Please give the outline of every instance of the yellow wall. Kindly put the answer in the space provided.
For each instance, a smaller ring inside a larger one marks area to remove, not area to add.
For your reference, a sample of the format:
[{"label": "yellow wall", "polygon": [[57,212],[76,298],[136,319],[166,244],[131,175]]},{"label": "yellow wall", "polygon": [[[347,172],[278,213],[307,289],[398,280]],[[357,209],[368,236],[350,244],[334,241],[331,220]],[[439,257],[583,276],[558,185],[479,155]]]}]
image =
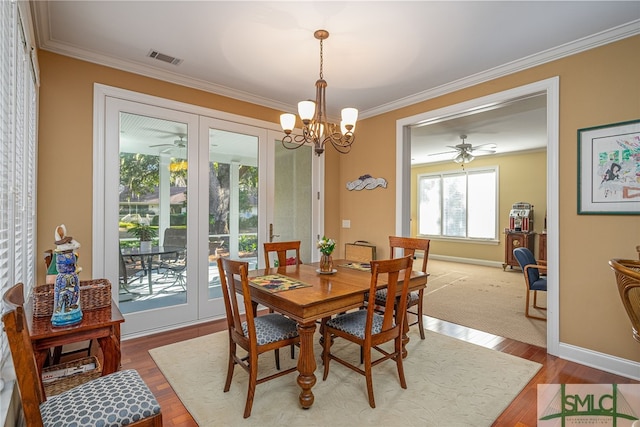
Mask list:
[{"label": "yellow wall", "polygon": [[[465,169],[494,166],[499,166],[499,227],[500,245],[484,243],[464,243],[442,240],[432,239],[430,246],[430,254],[434,254],[446,256],[504,262],[504,253],[505,237],[502,231],[509,223],[509,212],[513,204],[520,201],[531,203],[534,207],[534,231],[541,232],[544,227],[544,217],[546,210],[546,152],[539,151],[525,154],[497,156],[478,157]],[[417,178],[419,174],[454,171],[460,170],[461,166],[452,162],[429,165],[413,166],[411,173],[411,236],[417,236],[417,192],[416,188]],[[375,242],[379,245],[388,246],[388,239],[383,242]]]},{"label": "yellow wall", "polygon": [[[383,244],[395,230],[395,122],[399,119],[560,75],[560,207],[560,338],[562,342],[631,360],[640,361],[639,345],[632,340],[629,325],[615,289],[615,282],[606,262],[613,257],[636,257],[635,246],[640,243],[640,222],[637,216],[577,216],[577,152],[576,131],[580,128],[640,118],[640,55],[640,35],[602,47],[378,116],[359,121],[357,140],[350,154],[342,157],[329,148],[326,153],[325,235],[337,238],[341,250],[343,243],[361,239],[378,243],[379,258],[388,256],[388,248]],[[82,243],[79,263],[84,267],[83,278],[91,277],[92,163],[93,86],[96,82],[277,123],[279,112],[227,98],[41,51],[39,57],[41,72],[38,187],[38,254],[52,246],[54,226],[64,222],[70,234]],[[388,179],[387,189],[348,192],[344,184],[366,173]],[[44,263],[38,265],[38,282],[44,281]],[[351,219],[351,228],[342,230],[340,219]]]},{"label": "yellow wall", "polygon": [[[640,349],[631,336],[630,327],[617,293],[614,276],[607,263],[610,258],[637,258],[635,248],[640,242],[640,221],[639,216],[577,215],[577,129],[631,120],[640,119],[640,54],[640,35],[630,38],[423,102],[358,122],[357,139],[350,155],[342,157],[340,164],[340,215],[351,220],[351,228],[326,231],[343,242],[361,239],[377,243],[379,256],[388,256],[388,248],[384,244],[395,231],[395,128],[397,120],[557,76],[560,82],[559,141],[559,266],[560,342],[640,362]],[[386,190],[348,192],[343,184],[364,173],[387,178],[389,184]]]}]

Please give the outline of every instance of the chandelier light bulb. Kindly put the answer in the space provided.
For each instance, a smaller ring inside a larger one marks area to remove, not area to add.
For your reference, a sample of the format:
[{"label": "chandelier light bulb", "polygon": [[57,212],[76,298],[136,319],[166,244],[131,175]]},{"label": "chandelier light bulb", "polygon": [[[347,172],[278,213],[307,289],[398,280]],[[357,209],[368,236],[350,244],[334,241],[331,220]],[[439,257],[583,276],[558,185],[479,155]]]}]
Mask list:
[{"label": "chandelier light bulb", "polygon": [[315,111],[316,106],[315,102],[307,100],[308,101],[302,101],[298,103],[298,109],[299,115],[301,119],[305,124],[313,119]]},{"label": "chandelier light bulb", "polygon": [[280,123],[283,130],[286,134],[289,134],[293,130],[295,126],[296,118],[294,114],[289,113],[285,113],[280,116]]}]

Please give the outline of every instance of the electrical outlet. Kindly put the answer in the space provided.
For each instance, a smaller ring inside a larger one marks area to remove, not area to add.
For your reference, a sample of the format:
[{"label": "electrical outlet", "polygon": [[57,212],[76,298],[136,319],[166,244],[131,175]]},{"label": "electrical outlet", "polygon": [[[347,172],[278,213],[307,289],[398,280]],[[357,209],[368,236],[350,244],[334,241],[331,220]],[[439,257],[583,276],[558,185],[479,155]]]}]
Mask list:
[{"label": "electrical outlet", "polygon": [[342,220],[342,228],[350,228],[350,220]]}]

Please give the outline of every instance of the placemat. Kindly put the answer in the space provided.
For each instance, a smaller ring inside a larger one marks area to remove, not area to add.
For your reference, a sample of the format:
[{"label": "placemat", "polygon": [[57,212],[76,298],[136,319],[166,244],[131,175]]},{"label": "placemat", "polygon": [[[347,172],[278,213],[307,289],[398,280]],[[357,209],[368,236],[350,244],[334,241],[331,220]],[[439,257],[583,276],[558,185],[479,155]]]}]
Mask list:
[{"label": "placemat", "polygon": [[341,264],[340,266],[354,269],[362,271],[371,271],[371,265],[368,263],[351,262],[349,263]]},{"label": "placemat", "polygon": [[305,287],[310,287],[311,285],[282,275],[276,274],[274,275],[258,276],[250,279],[250,282],[256,285],[264,288],[273,293]]}]

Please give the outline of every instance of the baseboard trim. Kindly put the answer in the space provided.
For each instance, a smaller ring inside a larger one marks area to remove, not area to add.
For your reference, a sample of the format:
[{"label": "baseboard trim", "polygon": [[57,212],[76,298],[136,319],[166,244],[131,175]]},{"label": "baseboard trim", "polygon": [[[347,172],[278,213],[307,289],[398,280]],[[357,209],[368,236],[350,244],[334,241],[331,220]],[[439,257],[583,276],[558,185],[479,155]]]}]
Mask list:
[{"label": "baseboard trim", "polygon": [[492,267],[502,268],[504,262],[498,261],[494,261],[478,259],[466,258],[457,257],[442,255],[435,254],[429,253],[429,259],[460,263],[471,264]]},{"label": "baseboard trim", "polygon": [[640,363],[610,355],[560,342],[559,349],[559,356],[560,358],[621,376],[640,381]]}]

